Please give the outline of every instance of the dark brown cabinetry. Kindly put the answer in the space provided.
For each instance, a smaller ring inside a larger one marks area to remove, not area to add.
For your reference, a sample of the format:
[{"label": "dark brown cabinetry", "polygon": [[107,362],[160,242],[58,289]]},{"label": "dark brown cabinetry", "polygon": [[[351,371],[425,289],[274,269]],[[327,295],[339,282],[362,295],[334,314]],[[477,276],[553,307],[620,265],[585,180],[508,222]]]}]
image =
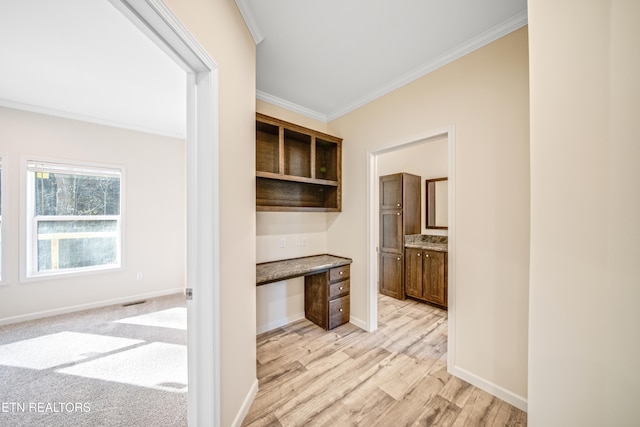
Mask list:
[{"label": "dark brown cabinetry", "polygon": [[446,308],[448,301],[447,297],[448,291],[448,285],[447,281],[448,271],[448,254],[445,252],[434,251],[414,248],[405,248],[405,288],[406,296],[428,302]]},{"label": "dark brown cabinetry", "polygon": [[256,118],[256,210],[261,211],[303,211],[334,212],[341,211],[341,147],[342,139],[257,113]]},{"label": "dark brown cabinetry", "polygon": [[404,286],[404,234],[420,234],[421,186],[421,178],[415,175],[403,173],[381,176],[379,181],[380,191],[379,201],[380,207],[379,225],[380,229],[379,246],[379,292],[385,295],[401,299],[405,299]]},{"label": "dark brown cabinetry", "polygon": [[323,328],[329,330],[348,322],[350,317],[350,265],[336,267],[321,273],[305,276],[305,314],[306,318]]}]

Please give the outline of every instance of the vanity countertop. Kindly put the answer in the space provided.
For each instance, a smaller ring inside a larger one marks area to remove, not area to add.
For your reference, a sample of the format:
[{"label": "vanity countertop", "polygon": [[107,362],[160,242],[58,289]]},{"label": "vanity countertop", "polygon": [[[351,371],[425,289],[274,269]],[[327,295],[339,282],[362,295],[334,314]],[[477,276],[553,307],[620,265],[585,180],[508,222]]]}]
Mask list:
[{"label": "vanity countertop", "polygon": [[406,235],[404,245],[405,248],[412,248],[436,251],[443,252],[448,252],[448,236],[443,236],[421,235]]}]

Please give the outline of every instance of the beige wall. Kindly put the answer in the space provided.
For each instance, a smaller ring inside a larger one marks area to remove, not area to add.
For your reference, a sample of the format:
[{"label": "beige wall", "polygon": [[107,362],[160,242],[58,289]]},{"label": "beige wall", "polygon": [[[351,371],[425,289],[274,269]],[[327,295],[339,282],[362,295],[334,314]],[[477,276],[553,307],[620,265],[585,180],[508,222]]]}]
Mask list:
[{"label": "beige wall", "polygon": [[256,354],[255,350],[256,318],[255,253],[256,249],[255,198],[255,44],[233,0],[166,0],[167,5],[218,65],[219,73],[218,103],[219,109],[220,219],[220,269],[221,293],[220,297],[221,341],[221,415],[222,427],[231,425],[245,405],[251,402],[245,402],[256,380]]},{"label": "beige wall", "polygon": [[455,365],[482,383],[502,390],[522,405],[526,405],[527,387],[528,270],[529,256],[529,108],[527,28],[522,28],[422,78],[331,122],[329,132],[343,137],[343,213],[330,215],[327,241],[329,252],[339,251],[353,258],[351,282],[351,314],[362,321],[366,320],[367,228],[367,154],[401,142],[408,142],[417,135],[455,125],[456,147],[456,230],[455,301],[451,301],[455,310]]},{"label": "beige wall", "polygon": [[640,335],[637,329],[640,319],[637,303],[640,299],[640,245],[640,192],[640,121],[640,5],[637,1],[563,2],[533,0],[529,2],[531,101],[531,255],[529,361],[529,426],[638,426],[640,421],[637,405],[640,398]]},{"label": "beige wall", "polygon": [[[8,196],[5,200],[3,222],[7,222],[7,254],[9,262],[2,276],[7,278],[7,286],[0,286],[0,323],[26,319],[135,299],[139,297],[178,292],[185,287],[186,240],[186,182],[185,169],[186,142],[182,140],[5,108],[0,108],[0,153],[5,154],[3,168],[8,186]],[[22,199],[20,184],[23,173],[20,156],[37,156],[56,159],[125,165],[124,255],[122,271],[101,273],[20,283],[20,204]],[[143,273],[142,281],[135,278],[138,272]]]}]

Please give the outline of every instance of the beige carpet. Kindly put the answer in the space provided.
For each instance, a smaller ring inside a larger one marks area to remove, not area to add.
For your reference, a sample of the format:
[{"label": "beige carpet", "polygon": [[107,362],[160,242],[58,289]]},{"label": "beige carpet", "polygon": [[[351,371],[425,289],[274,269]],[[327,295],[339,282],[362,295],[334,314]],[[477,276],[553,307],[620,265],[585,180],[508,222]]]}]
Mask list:
[{"label": "beige carpet", "polygon": [[126,306],[118,305],[0,327],[0,426],[187,426],[187,357],[186,310],[183,294],[146,300],[144,303]]}]

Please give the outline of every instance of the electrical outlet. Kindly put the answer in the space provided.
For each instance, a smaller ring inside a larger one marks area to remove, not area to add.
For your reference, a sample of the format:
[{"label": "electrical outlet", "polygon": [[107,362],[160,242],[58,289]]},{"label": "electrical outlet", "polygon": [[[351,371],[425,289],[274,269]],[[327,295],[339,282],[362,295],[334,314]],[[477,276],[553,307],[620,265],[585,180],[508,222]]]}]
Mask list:
[{"label": "electrical outlet", "polygon": [[295,241],[295,245],[296,247],[300,247],[301,245],[301,239],[300,237],[296,237]]},{"label": "electrical outlet", "polygon": [[306,237],[302,237],[301,240],[301,246],[307,246],[307,239]]},{"label": "electrical outlet", "polygon": [[280,238],[280,248],[285,248],[286,246],[286,239],[284,238]]},{"label": "electrical outlet", "polygon": [[139,272],[136,276],[137,280],[142,280],[143,278],[143,273]]}]

